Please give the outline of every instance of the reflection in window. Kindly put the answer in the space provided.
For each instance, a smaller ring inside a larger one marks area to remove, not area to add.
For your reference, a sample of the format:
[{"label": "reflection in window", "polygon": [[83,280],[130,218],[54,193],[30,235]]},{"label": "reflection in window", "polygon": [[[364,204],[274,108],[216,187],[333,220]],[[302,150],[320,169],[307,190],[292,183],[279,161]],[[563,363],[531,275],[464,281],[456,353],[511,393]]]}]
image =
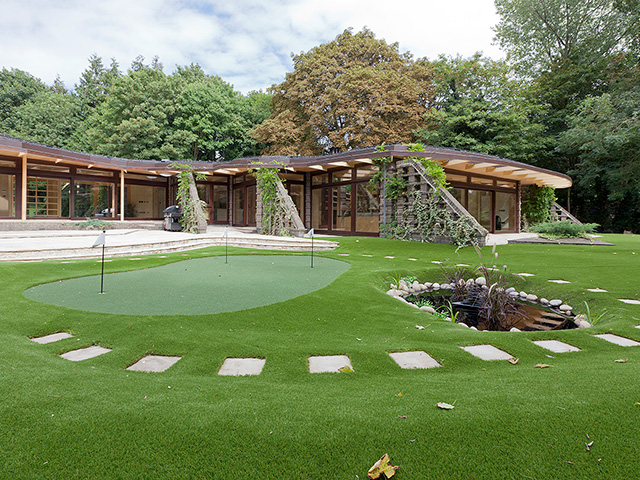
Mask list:
[{"label": "reflection in window", "polygon": [[496,220],[495,231],[516,231],[516,196],[515,194],[500,192],[496,192]]},{"label": "reflection in window", "polygon": [[322,188],[314,189],[312,193],[312,226],[316,229],[328,229],[329,196],[329,187],[324,187]]},{"label": "reflection in window", "polygon": [[345,185],[333,188],[333,230],[351,231],[351,195],[352,185]]},{"label": "reflection in window", "polygon": [[15,175],[10,175],[0,174],[0,217],[15,217]]},{"label": "reflection in window", "polygon": [[472,216],[485,228],[489,230],[491,229],[491,203],[492,193],[488,191],[468,190],[468,202],[467,209]]},{"label": "reflection in window", "polygon": [[91,217],[95,216],[102,217],[114,217],[112,202],[113,196],[113,188],[112,184],[92,182],[76,182],[74,196],[74,217]]},{"label": "reflection in window", "polygon": [[366,183],[360,183],[355,185],[357,190],[356,211],[356,231],[363,232],[379,232],[379,197],[377,188],[371,190]]}]

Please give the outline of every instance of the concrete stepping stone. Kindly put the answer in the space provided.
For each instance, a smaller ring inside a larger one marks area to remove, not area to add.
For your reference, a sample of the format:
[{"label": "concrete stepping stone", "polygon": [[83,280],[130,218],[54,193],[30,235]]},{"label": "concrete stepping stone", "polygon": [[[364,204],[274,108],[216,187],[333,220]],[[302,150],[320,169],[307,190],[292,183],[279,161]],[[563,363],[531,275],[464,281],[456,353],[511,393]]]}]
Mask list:
[{"label": "concrete stepping stone", "polygon": [[130,261],[138,261],[143,259],[139,257],[138,257],[136,258],[129,258]]},{"label": "concrete stepping stone", "polygon": [[67,352],[59,356],[71,361],[81,361],[93,358],[100,355],[107,353],[111,351],[111,349],[106,348],[99,346],[93,346],[84,348]]},{"label": "concrete stepping stone", "polygon": [[165,255],[158,255],[157,258],[167,258],[167,256]]},{"label": "concrete stepping stone", "polygon": [[480,359],[488,361],[495,360],[508,360],[514,357],[511,355],[493,346],[488,344],[482,345],[475,345],[471,346],[461,347],[460,348],[473,355]]},{"label": "concrete stepping stone", "polygon": [[569,281],[557,279],[553,280],[549,280],[547,281],[551,283],[562,284],[570,284],[571,282]]},{"label": "concrete stepping stone", "polygon": [[59,263],[64,264],[76,263],[76,261],[62,261]]},{"label": "concrete stepping stone", "polygon": [[617,345],[626,347],[635,346],[639,346],[640,342],[613,334],[598,334],[594,336],[602,339],[609,342]]},{"label": "concrete stepping stone", "polygon": [[463,263],[458,263],[460,264],[456,264],[455,266],[460,267],[468,267],[471,265]]},{"label": "concrete stepping stone", "polygon": [[40,337],[36,337],[29,339],[32,341],[39,344],[46,344],[59,341],[65,339],[74,337],[72,335],[66,332],[60,332],[56,333],[47,335]]},{"label": "concrete stepping stone", "polygon": [[428,369],[442,366],[424,351],[411,351],[409,352],[398,352],[390,353],[389,355],[402,369]]},{"label": "concrete stepping stone", "polygon": [[626,304],[640,305],[640,300],[630,299],[617,299],[620,301]]},{"label": "concrete stepping stone", "polygon": [[348,369],[353,370],[349,357],[345,355],[334,355],[332,356],[313,356],[309,357],[309,369],[310,373],[324,373],[328,372],[335,373],[339,373],[341,369],[348,367]]},{"label": "concrete stepping stone", "polygon": [[217,375],[230,376],[260,375],[267,359],[255,358],[226,358]]},{"label": "concrete stepping stone", "polygon": [[177,356],[169,356],[147,355],[128,367],[125,370],[147,372],[163,372],[179,361],[183,357]]},{"label": "concrete stepping stone", "polygon": [[417,261],[417,259],[415,258],[408,258],[409,261]]},{"label": "concrete stepping stone", "polygon": [[534,274],[529,273],[523,272],[521,273],[515,274],[523,277],[531,277],[536,275]]},{"label": "concrete stepping stone", "polygon": [[604,289],[598,288],[588,288],[587,291],[595,293],[607,293],[608,291]]},{"label": "concrete stepping stone", "polygon": [[580,349],[569,344],[556,340],[539,340],[537,341],[533,341],[533,343],[543,348],[551,351],[555,353],[562,353],[580,351]]},{"label": "concrete stepping stone", "polygon": [[340,253],[337,255],[342,256],[348,256],[351,254],[347,253]]},{"label": "concrete stepping stone", "polygon": [[383,258],[388,259],[395,259],[395,256],[386,256]]},{"label": "concrete stepping stone", "polygon": [[372,257],[372,255],[368,254],[364,254],[361,256],[366,257]]},{"label": "concrete stepping stone", "polygon": [[431,263],[436,264],[441,264],[444,262],[438,261],[431,261]]}]

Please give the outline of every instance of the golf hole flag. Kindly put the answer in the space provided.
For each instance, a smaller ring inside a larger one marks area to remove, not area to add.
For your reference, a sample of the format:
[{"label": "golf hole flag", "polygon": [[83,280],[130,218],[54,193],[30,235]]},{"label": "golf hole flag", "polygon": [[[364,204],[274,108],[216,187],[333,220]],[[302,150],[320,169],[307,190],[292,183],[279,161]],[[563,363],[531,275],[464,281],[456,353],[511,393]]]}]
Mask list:
[{"label": "golf hole flag", "polygon": [[313,228],[309,230],[308,234],[310,238],[313,238],[314,236],[314,228]]},{"label": "golf hole flag", "polygon": [[105,232],[103,231],[97,238],[92,246],[92,248],[98,246],[103,245],[104,247],[105,243]]}]

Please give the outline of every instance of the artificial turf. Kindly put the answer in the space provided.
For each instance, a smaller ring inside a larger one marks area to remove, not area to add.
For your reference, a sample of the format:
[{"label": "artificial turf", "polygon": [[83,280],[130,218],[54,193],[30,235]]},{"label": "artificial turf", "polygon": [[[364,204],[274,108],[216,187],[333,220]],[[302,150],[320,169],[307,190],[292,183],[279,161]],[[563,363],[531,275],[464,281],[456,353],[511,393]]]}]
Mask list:
[{"label": "artificial turf", "polygon": [[[23,296],[24,290],[38,284],[95,274],[95,261],[0,264],[3,300],[0,306],[0,478],[90,478],[343,479],[365,478],[367,470],[385,451],[400,468],[394,478],[536,479],[637,478],[640,405],[640,347],[622,348],[591,336],[608,331],[640,341],[640,306],[622,304],[617,298],[639,299],[637,274],[640,263],[640,241],[636,235],[605,236],[614,246],[510,245],[498,248],[498,265],[507,265],[509,271],[535,273],[535,277],[513,278],[514,286],[550,298],[561,298],[581,311],[585,300],[593,310],[609,309],[610,319],[591,329],[523,333],[479,332],[436,319],[384,294],[392,277],[412,273],[422,281],[437,280],[443,272],[431,260],[477,264],[480,259],[473,249],[368,238],[341,238],[339,249],[322,256],[350,262],[351,267],[328,286],[286,301],[241,311],[195,315],[127,315],[96,313],[38,303]],[[253,377],[220,377],[216,373],[226,357],[265,357],[263,374]],[[334,374],[308,374],[309,355],[349,354],[355,372]],[[431,370],[401,370],[388,356],[389,351],[424,350],[443,365]],[[180,355],[183,359],[164,373],[150,374],[123,370],[146,353]],[[480,361],[458,347],[488,342],[521,359],[517,364]],[[109,273],[164,265],[185,259],[176,253],[168,258],[146,257],[137,263],[118,258],[105,266]],[[110,353],[79,363],[65,361],[56,354],[92,344],[113,348]],[[531,343],[534,339],[558,339],[580,348],[580,352],[553,354]],[[28,337],[69,330],[76,337],[46,345],[35,345]],[[193,251],[192,256],[223,254],[222,248]],[[455,403],[453,411],[437,410],[436,402]],[[566,279],[572,284],[550,284],[547,279]],[[606,288],[610,293],[590,293],[585,288]],[[260,253],[233,248],[233,254]],[[543,370],[533,366],[543,362],[552,366]],[[490,249],[484,248],[484,259],[492,258]]]},{"label": "artificial turf", "polygon": [[191,259],[152,268],[108,274],[104,279],[107,289],[100,293],[101,280],[99,275],[57,281],[36,286],[25,291],[26,297],[40,302],[87,311],[132,315],[187,315],[210,314],[248,309],[284,301],[324,287],[349,268],[349,263],[328,258],[314,258],[313,268],[308,257],[297,255],[233,255],[229,258],[222,256]]}]

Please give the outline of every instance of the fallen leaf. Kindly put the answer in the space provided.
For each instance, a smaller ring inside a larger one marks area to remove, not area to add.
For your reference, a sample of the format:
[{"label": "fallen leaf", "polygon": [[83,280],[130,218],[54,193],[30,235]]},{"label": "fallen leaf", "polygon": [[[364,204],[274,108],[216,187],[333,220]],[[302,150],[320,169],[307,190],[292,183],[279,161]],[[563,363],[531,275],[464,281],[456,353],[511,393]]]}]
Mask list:
[{"label": "fallen leaf", "polygon": [[585,444],[587,451],[590,451],[590,447],[592,446],[594,442],[592,441],[588,443],[585,442]]},{"label": "fallen leaf", "polygon": [[563,461],[569,464],[574,465],[574,462],[568,461]]},{"label": "fallen leaf", "polygon": [[386,452],[369,470],[367,476],[370,479],[378,479],[383,473],[385,476],[385,478],[391,478],[395,473],[399,466],[390,466],[390,460],[389,456]]},{"label": "fallen leaf", "polygon": [[510,361],[508,362],[514,365],[516,365],[519,361],[519,359],[517,358],[511,358],[507,360]]},{"label": "fallen leaf", "polygon": [[425,327],[424,326],[416,325],[416,328],[420,330],[423,330]]},{"label": "fallen leaf", "polygon": [[353,370],[350,366],[346,365],[344,366],[339,368],[338,371],[341,372],[352,372]]},{"label": "fallen leaf", "polygon": [[552,366],[545,363],[539,363],[535,365],[534,364],[534,368],[547,368]]},{"label": "fallen leaf", "polygon": [[438,402],[437,405],[438,408],[448,410],[455,408],[454,405],[443,402]]},{"label": "fallen leaf", "polygon": [[625,363],[629,360],[627,359],[619,359],[615,360],[615,363]]},{"label": "fallen leaf", "polygon": [[402,393],[399,393],[395,396],[399,397],[402,397]]},{"label": "fallen leaf", "polygon": [[590,437],[588,433],[584,434],[586,435],[587,439],[590,439]]}]

